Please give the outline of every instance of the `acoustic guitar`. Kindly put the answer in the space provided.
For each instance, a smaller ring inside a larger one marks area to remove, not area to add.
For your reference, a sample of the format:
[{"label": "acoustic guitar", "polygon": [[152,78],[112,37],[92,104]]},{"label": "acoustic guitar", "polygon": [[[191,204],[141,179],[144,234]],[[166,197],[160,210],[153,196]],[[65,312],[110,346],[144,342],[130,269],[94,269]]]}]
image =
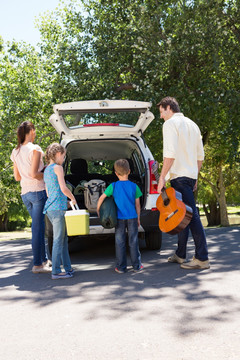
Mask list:
[{"label": "acoustic guitar", "polygon": [[[162,191],[157,200],[156,205],[160,213],[159,220],[159,227],[161,231],[173,235],[177,234],[181,231],[190,223],[192,216],[192,208],[184,203],[182,200],[182,194],[174,189],[173,187],[166,188],[168,189],[163,188]],[[152,166],[152,170],[156,178],[157,182],[159,182],[160,175],[158,173],[158,163],[155,161]]]}]

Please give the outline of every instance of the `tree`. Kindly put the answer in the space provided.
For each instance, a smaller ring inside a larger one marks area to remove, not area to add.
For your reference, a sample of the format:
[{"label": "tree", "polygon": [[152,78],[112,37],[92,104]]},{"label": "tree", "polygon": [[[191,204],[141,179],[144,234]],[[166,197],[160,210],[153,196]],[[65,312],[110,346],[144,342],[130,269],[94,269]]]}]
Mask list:
[{"label": "tree", "polygon": [[[0,162],[1,169],[0,180],[0,230],[7,230],[8,209],[16,203],[19,205],[18,211],[21,212],[22,203],[20,197],[20,187],[15,181],[13,177],[12,163],[10,159],[11,151],[17,145],[16,132],[17,128],[22,121],[29,120],[33,122],[36,126],[38,136],[37,143],[43,134],[48,133],[50,128],[48,121],[51,103],[51,91],[49,87],[49,77],[43,68],[39,54],[30,46],[13,42],[6,45],[6,47],[2,46],[0,56],[0,79],[1,83],[0,94]],[[42,141],[44,147],[47,142]]]},{"label": "tree", "polygon": [[[216,135],[212,134],[208,140],[208,143],[205,147],[208,155],[202,171],[201,178],[205,184],[210,185],[207,187],[208,195],[208,209],[205,205],[204,208],[207,218],[209,218],[209,225],[216,225],[220,224],[223,226],[229,226],[229,223],[227,211],[227,195],[230,188],[234,185],[239,183],[240,177],[240,166],[236,156],[233,158],[228,158],[232,148],[228,148],[227,141],[224,136],[224,128],[222,128],[222,132],[220,132]],[[206,199],[206,191],[202,199]],[[217,203],[219,206],[219,212],[217,209]],[[226,127],[229,125],[226,121]],[[224,138],[222,140],[220,135]]]}]

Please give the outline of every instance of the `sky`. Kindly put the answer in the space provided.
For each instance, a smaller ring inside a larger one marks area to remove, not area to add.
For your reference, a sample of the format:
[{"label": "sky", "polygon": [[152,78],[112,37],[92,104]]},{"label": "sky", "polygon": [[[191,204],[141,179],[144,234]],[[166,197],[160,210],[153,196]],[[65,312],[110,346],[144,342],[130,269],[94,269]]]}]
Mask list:
[{"label": "sky", "polygon": [[[40,41],[40,35],[39,30],[35,28],[35,19],[45,12],[54,10],[59,4],[60,0],[0,0],[0,35],[4,41],[11,41],[14,39],[17,41],[24,41],[34,46]],[[68,3],[68,0],[64,0],[65,3]]]}]

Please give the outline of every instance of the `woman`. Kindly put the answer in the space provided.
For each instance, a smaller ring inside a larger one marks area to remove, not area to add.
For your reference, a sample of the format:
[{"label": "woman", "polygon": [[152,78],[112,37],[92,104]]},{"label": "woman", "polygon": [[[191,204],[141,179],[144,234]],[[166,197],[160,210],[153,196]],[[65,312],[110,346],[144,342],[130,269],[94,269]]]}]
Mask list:
[{"label": "woman", "polygon": [[11,158],[14,164],[14,176],[16,181],[20,181],[21,189],[21,197],[32,219],[32,237],[33,265],[32,272],[35,273],[42,273],[51,272],[48,266],[48,262],[46,254],[44,234],[45,228],[43,209],[47,198],[43,178],[43,171],[44,167],[43,158],[43,152],[40,146],[33,144],[36,134],[34,125],[28,121],[24,121],[18,128],[17,134],[18,140],[18,146],[12,151]]}]

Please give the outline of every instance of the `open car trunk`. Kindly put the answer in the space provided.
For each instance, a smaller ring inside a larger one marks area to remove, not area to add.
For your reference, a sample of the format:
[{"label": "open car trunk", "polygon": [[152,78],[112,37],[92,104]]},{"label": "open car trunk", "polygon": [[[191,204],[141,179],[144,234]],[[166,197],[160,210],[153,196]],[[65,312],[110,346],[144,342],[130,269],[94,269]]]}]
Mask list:
[{"label": "open car trunk", "polygon": [[145,179],[146,173],[145,164],[139,147],[135,139],[124,139],[89,140],[78,140],[72,141],[66,145],[65,175],[65,179],[68,185],[73,187],[73,192],[80,208],[83,209],[85,208],[83,192],[79,191],[79,185],[84,181],[89,181],[95,179],[104,180],[107,186],[113,182],[118,181],[118,179],[114,171],[114,162],[118,159],[123,158],[128,160],[130,167],[130,171],[129,180],[137,184],[144,195],[140,199],[142,207],[145,203],[146,185]]}]

